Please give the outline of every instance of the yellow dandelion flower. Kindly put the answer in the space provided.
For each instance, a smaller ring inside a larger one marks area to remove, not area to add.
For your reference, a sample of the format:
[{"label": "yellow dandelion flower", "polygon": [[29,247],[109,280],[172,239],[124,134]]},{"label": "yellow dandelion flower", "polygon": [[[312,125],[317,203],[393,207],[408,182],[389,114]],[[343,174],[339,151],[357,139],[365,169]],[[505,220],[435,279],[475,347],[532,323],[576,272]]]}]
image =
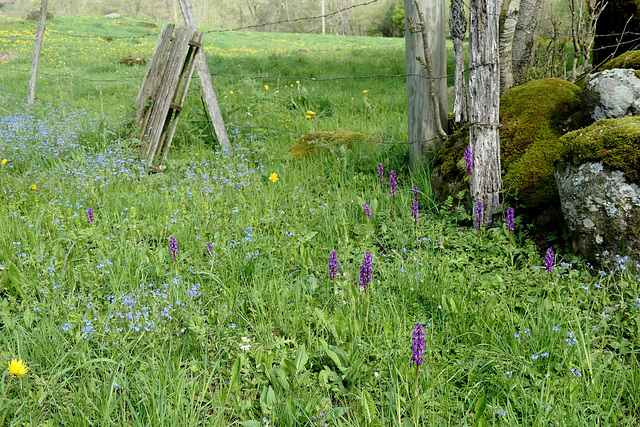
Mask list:
[{"label": "yellow dandelion flower", "polygon": [[9,374],[19,376],[21,376],[25,374],[29,371],[29,367],[27,366],[25,362],[19,359],[13,358],[8,364]]},{"label": "yellow dandelion flower", "polygon": [[30,186],[31,191],[32,190],[36,190],[37,188],[38,187],[34,184]]},{"label": "yellow dandelion flower", "polygon": [[313,116],[316,114],[314,111],[307,111],[307,114]]},{"label": "yellow dandelion flower", "polygon": [[268,85],[264,85],[265,90],[268,90],[269,88],[269,86]]},{"label": "yellow dandelion flower", "polygon": [[363,94],[367,94],[368,92],[368,90],[363,90]]},{"label": "yellow dandelion flower", "polygon": [[272,173],[269,178],[270,181],[275,182],[279,180],[278,175],[277,173]]},{"label": "yellow dandelion flower", "polygon": [[2,159],[1,164],[4,165],[7,163],[7,159]]},{"label": "yellow dandelion flower", "polygon": [[232,90],[230,90],[230,94],[233,95],[234,93],[234,91]]},{"label": "yellow dandelion flower", "polygon": [[307,119],[311,119],[312,117],[312,116],[307,114],[305,117]]}]

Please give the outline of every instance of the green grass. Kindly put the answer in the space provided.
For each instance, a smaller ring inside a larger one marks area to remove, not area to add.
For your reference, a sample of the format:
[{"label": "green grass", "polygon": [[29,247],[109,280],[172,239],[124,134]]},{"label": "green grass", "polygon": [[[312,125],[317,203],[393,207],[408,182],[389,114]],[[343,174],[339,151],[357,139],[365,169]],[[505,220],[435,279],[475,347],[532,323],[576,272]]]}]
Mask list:
[{"label": "green grass", "polygon": [[[27,74],[8,70],[28,68],[28,45],[1,38],[2,50],[20,50],[23,59],[0,66],[4,92],[0,96],[0,172],[0,323],[0,362],[16,357],[26,361],[31,370],[21,378],[2,371],[0,417],[6,425],[271,425],[401,426],[408,425],[634,425],[639,420],[638,319],[639,268],[627,260],[596,273],[560,247],[551,275],[539,267],[543,260],[521,225],[515,235],[498,228],[479,233],[471,228],[469,216],[431,200],[427,170],[408,172],[405,145],[379,145],[376,150],[332,148],[323,156],[293,162],[285,153],[297,134],[266,129],[231,131],[234,157],[222,156],[209,138],[197,92],[192,90],[165,173],[148,176],[125,134],[139,81],[104,82],[43,76],[34,107],[25,106]],[[401,141],[406,133],[403,78],[324,82],[215,78],[224,118],[240,126],[270,126],[303,132],[344,129]],[[250,33],[208,33],[209,62],[214,72],[238,75],[290,75],[322,77],[402,73],[402,41],[392,40]],[[62,39],[43,61],[42,70],[102,80],[142,75],[144,70],[116,65],[121,54],[151,54],[153,36],[134,46],[129,40]],[[49,28],[80,33],[144,34],[147,29],[114,26],[112,21],[84,17],[54,19]],[[423,365],[411,366],[413,323],[427,324]],[[395,200],[377,176],[377,163],[399,172],[399,194]],[[373,253],[373,280],[364,292],[359,289],[359,272],[366,252]],[[328,278],[329,251],[336,250],[341,262],[337,279]],[[410,214],[414,183],[420,190],[420,215],[417,226]],[[14,22],[1,28],[13,34],[30,30],[29,24]],[[173,260],[169,238],[177,239],[178,252]],[[365,216],[361,204],[372,206],[372,220]],[[314,120],[304,119],[308,108],[318,113]],[[86,219],[89,206],[95,211],[93,225]]]}]

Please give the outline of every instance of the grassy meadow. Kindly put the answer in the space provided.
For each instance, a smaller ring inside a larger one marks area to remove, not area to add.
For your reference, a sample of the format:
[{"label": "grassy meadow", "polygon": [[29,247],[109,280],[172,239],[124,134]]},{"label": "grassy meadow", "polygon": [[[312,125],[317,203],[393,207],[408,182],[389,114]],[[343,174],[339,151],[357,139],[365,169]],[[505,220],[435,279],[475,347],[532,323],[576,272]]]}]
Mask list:
[{"label": "grassy meadow", "polygon": [[[0,52],[15,51],[22,57],[0,66],[0,364],[22,359],[30,370],[3,369],[0,385],[0,425],[56,425],[357,426],[487,425],[530,426],[636,425],[640,420],[639,313],[640,264],[620,256],[618,263],[595,270],[559,246],[547,272],[543,251],[528,238],[529,226],[516,216],[516,231],[499,228],[477,231],[456,200],[438,205],[431,196],[427,169],[407,170],[407,144],[354,144],[353,149],[327,145],[323,156],[293,160],[286,151],[301,134],[322,130],[346,130],[374,135],[385,141],[406,142],[405,78],[397,77],[322,79],[346,76],[395,75],[404,73],[404,40],[248,32],[209,32],[205,38],[208,60],[234,149],[232,158],[220,152],[209,132],[195,78],[164,173],[148,175],[128,134],[133,106],[145,69],[117,64],[124,54],[150,56],[160,29],[136,25],[136,20],[84,17],[57,17],[47,23],[35,105],[26,106],[26,92],[35,24],[14,19],[0,23]],[[424,353],[416,355],[412,335],[417,322],[424,327]],[[390,195],[390,171],[398,175],[397,195]],[[419,200],[417,219],[411,213],[415,185]],[[338,256],[330,272],[330,252]]]}]

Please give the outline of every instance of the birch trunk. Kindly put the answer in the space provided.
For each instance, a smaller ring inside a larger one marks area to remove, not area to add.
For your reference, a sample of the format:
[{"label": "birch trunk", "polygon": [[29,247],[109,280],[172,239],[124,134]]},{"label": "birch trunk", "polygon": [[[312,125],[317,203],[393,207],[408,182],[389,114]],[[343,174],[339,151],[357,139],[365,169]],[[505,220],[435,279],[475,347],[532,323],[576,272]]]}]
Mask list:
[{"label": "birch trunk", "polygon": [[416,8],[413,0],[405,0],[405,16],[407,30],[405,34],[408,114],[408,135],[409,141],[420,141],[409,145],[410,165],[423,164],[440,145],[440,137],[436,120],[440,121],[441,128],[447,131],[447,113],[448,109],[447,98],[446,63],[445,16],[444,2],[436,0],[420,0],[420,5],[424,15],[428,21],[424,23],[427,38],[430,42],[429,50],[432,66],[433,85],[435,89],[435,96],[439,106],[439,117],[436,117],[429,79],[421,76],[425,76],[426,72],[420,61],[415,58],[422,58],[425,54],[420,30],[415,24],[420,22]]},{"label": "birch trunk", "polygon": [[518,16],[521,0],[507,0],[503,3],[502,12],[503,18],[500,23],[500,36],[499,43],[500,65],[500,93],[514,85],[513,66],[513,43],[518,20]]},{"label": "birch trunk", "polygon": [[520,81],[524,75],[529,70],[533,55],[535,43],[535,33],[541,19],[544,0],[521,0],[518,20],[515,31],[513,43],[513,75],[515,83]]},{"label": "birch trunk", "polygon": [[494,213],[501,211],[500,194],[502,188],[499,135],[498,131],[499,119],[499,85],[498,21],[499,13],[497,0],[470,0],[469,78],[470,142],[472,148],[474,165],[471,177],[471,191],[474,201],[474,211],[479,202],[485,208],[481,221],[489,227],[494,225]]}]

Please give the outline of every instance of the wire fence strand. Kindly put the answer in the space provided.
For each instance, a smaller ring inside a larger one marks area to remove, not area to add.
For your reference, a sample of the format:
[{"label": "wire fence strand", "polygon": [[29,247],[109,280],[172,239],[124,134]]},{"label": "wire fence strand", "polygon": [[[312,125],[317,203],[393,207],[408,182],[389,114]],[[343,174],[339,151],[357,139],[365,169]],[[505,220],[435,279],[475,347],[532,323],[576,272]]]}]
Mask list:
[{"label": "wire fence strand", "polygon": [[[292,76],[273,76],[265,75],[227,74],[212,72],[212,77],[236,79],[273,80],[325,82],[382,78],[400,78],[415,77],[434,80],[454,78],[454,73],[441,76],[431,76],[417,73],[403,74],[373,74],[354,76],[317,77],[300,75]],[[248,30],[289,23],[312,20],[334,16],[348,10],[373,4],[379,0],[371,0],[366,2],[355,4],[336,11],[324,14],[276,21],[227,29],[206,31],[203,34]],[[618,43],[591,49],[579,51],[559,52],[550,52],[524,59],[515,59],[511,61],[537,61],[553,57],[573,56],[634,43],[640,43],[640,33],[628,32],[607,34],[606,37],[639,36],[631,40],[625,40]],[[137,36],[118,36],[94,34],[73,34],[47,29],[47,33],[68,37],[77,38],[100,39],[107,41],[118,39],[140,39],[152,36],[157,36],[158,32],[150,32]],[[54,78],[70,78],[93,82],[105,82],[116,83],[125,80],[142,80],[145,76],[125,76],[116,78],[102,79],[86,77],[68,73],[57,74],[43,71],[38,74]],[[242,126],[227,122],[227,127],[238,130],[250,131],[258,129],[275,131],[298,135],[301,137],[318,135],[317,133],[300,131],[270,126]],[[332,138],[351,140],[381,144],[405,144],[428,143],[439,139],[452,137],[448,135],[444,137],[438,136],[426,140],[404,141],[385,141],[339,136],[332,136]],[[535,30],[546,31],[545,35],[552,35],[581,38],[594,37],[593,35],[575,35],[561,32],[538,25]],[[31,33],[20,36],[9,35],[0,36],[0,40],[9,39],[26,38],[36,33],[32,29]],[[29,69],[15,69],[2,67],[0,72],[5,71],[20,73],[30,73]],[[507,17],[499,14],[490,14],[503,20],[516,18]],[[463,73],[469,73],[474,67],[467,67]],[[472,127],[474,123],[467,123],[461,128]],[[462,2],[468,13],[469,6]],[[485,66],[490,64],[481,64],[477,67]],[[481,127],[482,123],[474,124]],[[478,12],[483,14],[487,12]]]},{"label": "wire fence strand", "polygon": [[[242,80],[268,80],[301,81],[324,82],[354,80],[363,80],[379,78],[400,78],[415,77],[423,79],[431,79],[436,80],[454,78],[454,73],[447,74],[442,76],[431,76],[417,73],[397,74],[374,74],[355,76],[318,77],[297,75],[291,76],[279,76],[239,74],[227,74],[212,72],[211,77],[228,78]],[[637,38],[609,45],[582,51],[560,52],[551,52],[526,59],[514,59],[511,61],[533,61],[533,62],[551,57],[571,56],[610,48],[633,43],[640,43],[640,37]],[[127,76],[111,79],[96,79],[67,73],[61,74],[57,74],[41,71],[39,73],[50,77],[65,78],[73,78],[87,81],[102,82],[117,82],[130,79],[142,79],[144,75],[136,76]],[[0,72],[4,71],[29,73],[30,70],[24,69],[0,68]],[[467,67],[462,71],[467,74],[472,70],[476,68],[491,64],[482,63],[476,67]]]},{"label": "wire fence strand", "polygon": [[[372,143],[390,145],[409,145],[419,143],[428,143],[437,140],[445,139],[455,135],[455,133],[446,135],[446,137],[438,135],[430,139],[426,139],[407,141],[382,141],[371,139],[333,135],[328,136],[328,138]],[[231,123],[227,123],[228,129],[246,130],[252,131],[251,130],[263,129],[299,135],[302,138],[308,136],[314,136],[318,139],[323,139],[322,131],[314,132],[307,132],[269,126],[256,125],[252,126],[244,126]],[[470,123],[466,123],[455,131],[456,133],[473,125]]]}]

